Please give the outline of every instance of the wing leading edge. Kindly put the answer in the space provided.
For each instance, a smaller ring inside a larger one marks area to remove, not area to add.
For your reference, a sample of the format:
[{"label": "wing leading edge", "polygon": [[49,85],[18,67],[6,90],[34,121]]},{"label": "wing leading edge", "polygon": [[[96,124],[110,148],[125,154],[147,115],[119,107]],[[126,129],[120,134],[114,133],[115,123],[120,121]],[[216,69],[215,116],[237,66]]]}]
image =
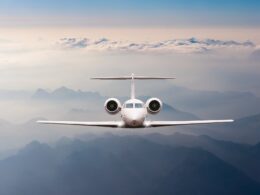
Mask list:
[{"label": "wing leading edge", "polygon": [[122,127],[122,125],[123,125],[121,121],[112,121],[96,122],[98,121],[88,122],[72,121],[37,121],[37,123],[45,124],[49,124],[64,125],[72,125],[85,126],[89,126],[106,127],[111,127],[113,128]]},{"label": "wing leading edge", "polygon": [[231,119],[227,119],[229,120],[202,120],[186,121],[147,121],[145,124],[146,127],[158,127],[171,126],[188,125],[194,125],[205,124],[222,123],[230,123],[235,121]]},{"label": "wing leading edge", "polygon": [[[235,121],[231,119],[227,119],[229,120],[204,120],[184,121],[145,121],[144,126],[145,127],[162,127],[171,126],[190,125],[208,124],[219,123],[230,123]],[[66,125],[67,125],[89,126],[106,127],[117,128],[124,127],[124,123],[121,121],[105,121],[99,122],[95,121],[91,122],[71,121],[44,121],[40,120],[42,121],[37,121],[37,123],[46,124]]]}]

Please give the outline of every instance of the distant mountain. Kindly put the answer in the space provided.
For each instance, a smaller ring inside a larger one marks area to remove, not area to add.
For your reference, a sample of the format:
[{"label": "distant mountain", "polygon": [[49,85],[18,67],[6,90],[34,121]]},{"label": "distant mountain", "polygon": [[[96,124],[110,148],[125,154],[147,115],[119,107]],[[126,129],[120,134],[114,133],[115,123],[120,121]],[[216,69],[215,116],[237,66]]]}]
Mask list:
[{"label": "distant mountain", "polygon": [[168,104],[164,103],[163,106],[163,108],[159,114],[155,116],[157,118],[161,118],[163,120],[195,120],[200,118],[193,114],[188,112],[182,111],[173,107]]},{"label": "distant mountain", "polygon": [[[217,118],[221,117],[236,118],[240,118],[260,113],[260,98],[249,92],[225,91],[227,92],[209,91],[195,90],[187,88],[174,85],[168,82],[162,82],[166,86],[161,88],[156,87],[156,83],[151,82],[151,85],[155,84],[154,89],[148,95],[153,95],[157,96],[163,100],[167,104],[176,107],[181,110],[184,110],[188,112],[193,113],[201,118]],[[108,97],[102,97],[98,92],[92,92],[77,90],[70,89],[66,87],[61,87],[51,92],[49,92],[43,89],[39,89],[34,93],[32,97],[33,99],[54,100],[85,100],[98,101],[102,102]],[[124,100],[129,97],[118,97],[119,99]],[[147,96],[143,99],[146,100]],[[142,86],[142,82],[141,84],[140,89]]]},{"label": "distant mountain", "polygon": [[45,195],[60,194],[67,195],[71,194],[82,195],[89,194],[96,195],[111,194],[115,195],[128,194],[142,195],[177,194],[181,195],[190,194],[198,194],[203,195],[214,194],[231,195],[229,194],[243,195],[248,194],[252,195],[260,193],[260,184],[252,180],[240,171],[211,154],[200,149],[196,149],[181,147],[172,147],[154,143],[137,136],[127,136],[123,137],[107,135],[97,139],[86,141],[63,139],[60,143],[53,147],[37,142],[33,142],[27,146],[15,155],[7,159],[0,161],[0,193],[5,195],[26,194]]},{"label": "distant mountain", "polygon": [[254,115],[242,118],[236,120],[236,123],[235,123],[229,125],[233,127],[231,128],[245,128],[249,129],[253,130],[252,129],[260,131],[259,128],[260,130],[260,114],[256,114],[258,115]]},{"label": "distant mountain", "polygon": [[235,137],[239,142],[239,140],[250,143],[255,143],[260,142],[260,114],[258,114],[256,115],[250,116],[242,118],[236,120],[235,123],[229,124],[226,126],[225,126],[223,134],[226,132],[227,136],[229,134],[234,134],[229,136]]},{"label": "distant mountain", "polygon": [[99,93],[95,92],[89,92],[78,90],[77,91],[70,89],[66,87],[61,87],[51,92],[49,92],[43,89],[39,89],[33,94],[32,98],[34,99],[38,99],[57,100],[66,100],[81,99],[94,100],[98,98],[99,99],[103,99],[103,98]]},{"label": "distant mountain", "polygon": [[32,97],[37,99],[40,98],[38,99],[46,98],[50,98],[51,94],[50,96],[50,93],[45,90],[40,88],[41,89],[37,89],[35,93],[34,93]]},{"label": "distant mountain", "polygon": [[179,108],[179,109],[194,113],[202,118],[208,118],[217,117],[240,118],[260,113],[260,98],[249,92],[227,91],[225,92],[211,91],[195,90],[170,84],[171,83],[165,82],[165,88],[157,89],[157,93],[159,93],[161,98],[163,98],[168,104],[173,105]]},{"label": "distant mountain", "polygon": [[257,144],[260,140],[260,114],[256,114],[258,115],[247,116],[249,117],[244,117],[239,119],[235,119],[235,122],[233,123],[215,125],[193,126],[187,127],[189,128],[189,132],[194,132],[192,133],[201,135],[205,134],[218,139],[230,140],[238,142],[253,144]]},{"label": "distant mountain", "polygon": [[198,136],[188,135],[177,133],[171,135],[153,134],[149,134],[144,137],[151,141],[165,145],[169,145],[175,147],[182,146],[194,148],[200,148],[214,154],[223,160],[231,164],[244,172],[249,176],[259,182],[260,182],[260,166],[259,168],[260,160],[260,143],[255,145],[251,145],[235,143],[234,142],[217,140],[209,137],[210,136]]}]

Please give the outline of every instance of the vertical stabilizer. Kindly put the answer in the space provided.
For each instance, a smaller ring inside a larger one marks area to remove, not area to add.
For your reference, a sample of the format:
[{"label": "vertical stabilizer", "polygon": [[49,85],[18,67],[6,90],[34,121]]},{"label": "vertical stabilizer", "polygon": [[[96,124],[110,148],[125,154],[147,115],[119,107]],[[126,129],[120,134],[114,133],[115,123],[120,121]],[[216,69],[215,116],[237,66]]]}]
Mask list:
[{"label": "vertical stabilizer", "polygon": [[131,77],[131,94],[130,95],[131,99],[135,99],[135,86],[134,79],[134,75],[132,72]]}]

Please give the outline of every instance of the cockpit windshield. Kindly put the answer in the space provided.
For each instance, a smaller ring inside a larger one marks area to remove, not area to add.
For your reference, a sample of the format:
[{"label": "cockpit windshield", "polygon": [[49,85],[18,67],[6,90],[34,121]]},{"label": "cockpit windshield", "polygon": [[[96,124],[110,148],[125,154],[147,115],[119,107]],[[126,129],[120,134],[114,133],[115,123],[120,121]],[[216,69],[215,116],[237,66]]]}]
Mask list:
[{"label": "cockpit windshield", "polygon": [[136,103],[135,106],[135,108],[142,108],[144,106],[140,103]]},{"label": "cockpit windshield", "polygon": [[127,105],[126,103],[124,107],[127,108],[143,108],[143,104],[141,103],[127,103]]},{"label": "cockpit windshield", "polygon": [[133,106],[134,108],[133,103],[129,103],[125,105],[125,108],[133,108]]}]

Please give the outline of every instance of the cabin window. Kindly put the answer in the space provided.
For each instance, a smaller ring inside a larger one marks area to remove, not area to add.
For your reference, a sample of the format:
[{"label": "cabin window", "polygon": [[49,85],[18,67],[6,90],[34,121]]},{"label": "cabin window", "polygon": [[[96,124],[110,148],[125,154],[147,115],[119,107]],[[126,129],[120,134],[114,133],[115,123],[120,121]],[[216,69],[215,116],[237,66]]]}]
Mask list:
[{"label": "cabin window", "polygon": [[133,108],[133,106],[134,108],[133,103],[128,103],[128,105],[127,103],[125,107],[128,108]]}]

